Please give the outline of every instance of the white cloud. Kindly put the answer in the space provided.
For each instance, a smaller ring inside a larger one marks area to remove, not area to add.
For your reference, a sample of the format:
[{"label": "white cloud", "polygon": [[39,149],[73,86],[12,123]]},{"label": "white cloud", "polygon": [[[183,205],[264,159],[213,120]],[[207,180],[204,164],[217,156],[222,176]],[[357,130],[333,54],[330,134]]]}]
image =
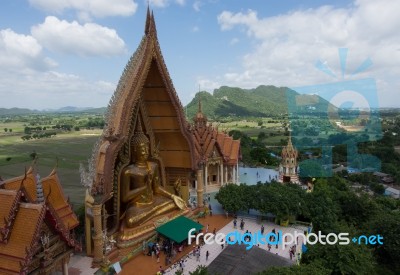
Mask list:
[{"label": "white cloud", "polygon": [[198,12],[199,12],[201,7],[203,4],[202,2],[197,0],[197,2],[196,0],[193,4],[193,9]]},{"label": "white cloud", "polygon": [[45,47],[52,51],[70,54],[75,54],[83,56],[93,56],[97,55],[108,56],[122,54],[125,50],[125,42],[120,38],[115,30],[92,23],[86,23],[82,25],[75,21],[71,22],[71,23],[64,20],[60,20],[56,17],[52,16],[48,16],[43,23],[32,27],[31,31],[33,37]]},{"label": "white cloud", "polygon": [[33,69],[42,70],[57,66],[57,63],[49,58],[44,56],[42,52],[42,47],[34,37],[27,35],[19,34],[10,29],[6,29],[4,30],[0,30],[0,67],[2,71],[16,71]]},{"label": "white cloud", "polygon": [[197,26],[194,26],[192,29],[192,32],[197,32],[201,29]]},{"label": "white cloud", "polygon": [[201,91],[207,91],[211,92],[215,89],[220,87],[221,86],[222,86],[220,82],[212,80],[206,79],[205,77],[199,76],[197,79],[197,84],[199,87]]},{"label": "white cloud", "polygon": [[[51,71],[44,72],[32,71],[28,73],[10,74],[0,74],[0,96],[2,100],[0,104],[3,107],[8,107],[17,106],[23,108],[37,109],[48,108],[59,108],[65,106],[69,106],[88,107],[86,106],[101,107],[106,106],[115,88],[115,84],[103,81],[90,81],[73,74],[68,74]],[[8,96],[11,89],[14,96]],[[79,101],[75,100],[79,97]]]},{"label": "white cloud", "polygon": [[131,0],[111,0],[113,1],[105,0],[43,0],[29,0],[30,4],[35,7],[46,11],[53,12],[60,14],[65,10],[72,9],[77,11],[82,17],[84,13],[88,20],[91,16],[97,17],[118,16],[129,16],[135,13],[138,5],[135,1]]},{"label": "white cloud", "polygon": [[[347,8],[336,8],[329,6],[323,6],[316,9],[298,10],[272,17],[259,18],[256,11],[239,12],[223,11],[217,18],[222,31],[233,31],[237,29],[242,32],[252,41],[255,47],[242,58],[242,69],[219,76],[229,85],[251,88],[261,84],[271,84],[279,86],[299,86],[333,82],[341,80],[340,65],[337,49],[341,47],[349,47],[346,75],[347,79],[355,79],[348,76],[367,58],[371,58],[373,66],[357,77],[372,77],[376,79],[380,96],[381,105],[386,106],[390,105],[392,98],[398,96],[400,65],[400,37],[397,32],[400,27],[400,18],[397,11],[400,10],[400,1],[389,1],[358,0],[351,6]],[[340,78],[334,79],[317,70],[314,65],[318,59],[325,61]]]},{"label": "white cloud", "polygon": [[[164,8],[168,6],[169,6],[172,1],[171,0],[146,0],[145,2],[148,3],[148,1],[149,1],[150,8],[151,7]],[[177,5],[184,6],[186,4],[186,0],[174,0],[173,2],[177,4]]]},{"label": "white cloud", "polygon": [[157,7],[161,8],[165,7],[169,5],[169,0],[150,0],[149,3],[151,7]]}]

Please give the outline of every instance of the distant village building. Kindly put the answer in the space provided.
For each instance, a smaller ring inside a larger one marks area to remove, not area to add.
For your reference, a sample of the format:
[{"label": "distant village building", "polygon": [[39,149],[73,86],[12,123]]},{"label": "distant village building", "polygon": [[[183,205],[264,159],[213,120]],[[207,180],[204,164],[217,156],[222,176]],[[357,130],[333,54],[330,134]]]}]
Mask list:
[{"label": "distant village building", "polygon": [[288,145],[286,146],[282,149],[281,158],[281,162],[279,166],[279,177],[278,182],[284,183],[288,183],[290,182],[294,183],[299,184],[299,175],[298,177],[299,172],[298,163],[297,165],[298,152],[292,144],[291,137],[290,135],[289,138]]},{"label": "distant village building", "polygon": [[26,175],[6,180],[0,183],[0,274],[49,274],[59,271],[63,274],[68,274],[67,266],[72,252],[81,250],[81,246],[74,237],[73,229],[77,227],[79,223],[77,218],[63,193],[62,188],[55,169],[49,176],[41,179],[31,166]]},{"label": "distant village building", "polygon": [[[195,146],[195,153],[199,168],[201,166],[205,192],[216,191],[225,184],[230,183],[238,183],[239,179],[239,171],[238,167],[240,156],[240,140],[235,140],[227,134],[223,132],[220,132],[208,122],[207,118],[202,111],[201,98],[199,102],[198,112],[193,119],[193,123],[191,126],[191,131]],[[197,181],[194,187],[197,188]]]},{"label": "distant village building", "polygon": [[388,196],[392,196],[391,197],[396,199],[400,199],[400,188],[398,187],[390,187],[390,186],[385,189],[385,193],[384,194]]}]

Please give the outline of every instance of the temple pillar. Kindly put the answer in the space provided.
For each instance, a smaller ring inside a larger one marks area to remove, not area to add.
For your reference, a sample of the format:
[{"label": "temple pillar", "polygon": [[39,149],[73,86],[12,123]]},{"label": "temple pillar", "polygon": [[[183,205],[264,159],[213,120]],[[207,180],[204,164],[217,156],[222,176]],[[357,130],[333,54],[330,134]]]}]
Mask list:
[{"label": "temple pillar", "polygon": [[221,162],[220,167],[220,183],[222,187],[224,185],[224,181],[223,168],[223,162]]},{"label": "temple pillar", "polygon": [[227,172],[228,168],[229,167],[225,166],[225,182],[228,182],[228,173]]},{"label": "temple pillar", "polygon": [[102,209],[102,205],[93,205],[92,210],[93,214],[94,226],[94,234],[93,238],[94,244],[94,257],[93,259],[94,263],[100,264],[102,262],[103,258],[103,240],[102,223],[102,219],[101,215]]},{"label": "temple pillar", "polygon": [[217,164],[215,164],[217,172],[217,184],[221,184],[220,175],[220,169],[219,169]]},{"label": "temple pillar", "polygon": [[91,227],[92,227],[90,218],[88,215],[89,208],[86,205],[85,208],[85,234],[86,250],[86,254],[88,255],[92,255],[92,244]]},{"label": "temple pillar", "polygon": [[66,261],[64,261],[63,264],[63,275],[68,275],[68,265]]},{"label": "temple pillar", "polygon": [[206,164],[205,167],[205,174],[204,183],[205,189],[207,192],[208,180],[208,164]]},{"label": "temple pillar", "polygon": [[239,164],[237,161],[236,168],[236,182],[239,183]]},{"label": "temple pillar", "polygon": [[236,185],[236,166],[233,166],[233,174],[232,177],[233,175],[232,180]]},{"label": "temple pillar", "polygon": [[202,170],[203,169],[200,169],[196,171],[197,183],[197,201],[198,207],[202,207],[204,206],[203,201],[203,194],[204,192],[203,187]]}]

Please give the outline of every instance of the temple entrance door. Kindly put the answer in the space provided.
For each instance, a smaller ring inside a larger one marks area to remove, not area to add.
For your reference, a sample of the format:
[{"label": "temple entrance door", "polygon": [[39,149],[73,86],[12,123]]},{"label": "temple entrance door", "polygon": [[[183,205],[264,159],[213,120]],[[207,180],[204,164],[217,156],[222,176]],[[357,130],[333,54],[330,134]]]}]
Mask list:
[{"label": "temple entrance door", "polygon": [[291,180],[291,177],[289,176],[283,176],[283,182],[286,183],[287,182],[288,184]]}]

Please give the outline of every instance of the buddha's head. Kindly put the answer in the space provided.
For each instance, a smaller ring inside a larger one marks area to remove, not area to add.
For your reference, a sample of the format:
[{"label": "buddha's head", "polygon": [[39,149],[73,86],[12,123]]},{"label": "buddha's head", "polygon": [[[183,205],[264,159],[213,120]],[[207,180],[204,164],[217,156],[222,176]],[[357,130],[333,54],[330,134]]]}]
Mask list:
[{"label": "buddha's head", "polygon": [[142,131],[141,127],[139,127],[139,128],[135,133],[131,140],[131,144],[132,156],[135,162],[143,162],[148,160],[149,154],[149,140],[145,134]]}]

